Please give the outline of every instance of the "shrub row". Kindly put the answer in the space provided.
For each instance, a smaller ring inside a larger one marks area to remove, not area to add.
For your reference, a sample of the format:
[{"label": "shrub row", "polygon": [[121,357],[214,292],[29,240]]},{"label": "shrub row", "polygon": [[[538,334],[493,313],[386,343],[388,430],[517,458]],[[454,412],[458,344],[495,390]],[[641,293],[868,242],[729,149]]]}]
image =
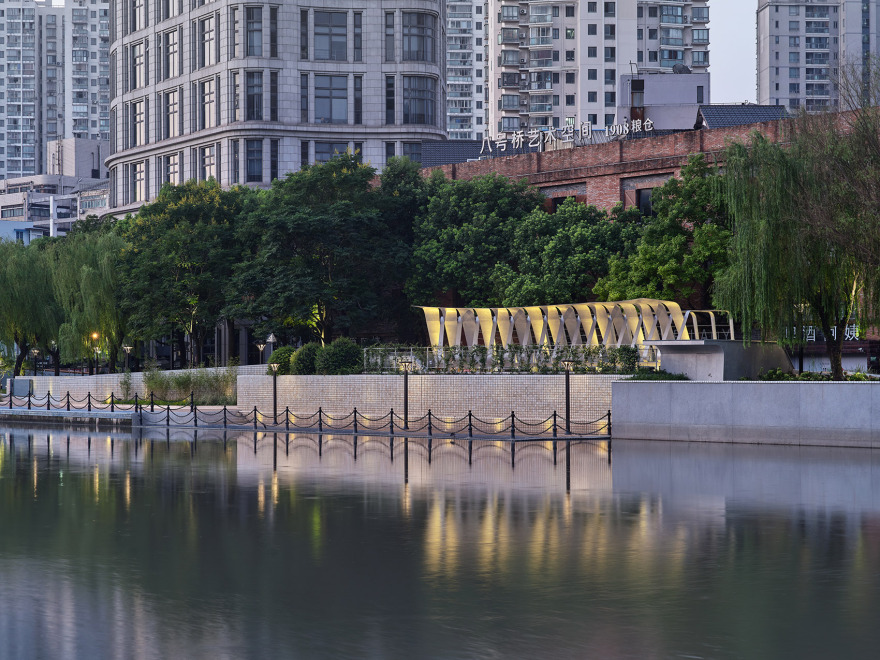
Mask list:
[{"label": "shrub row", "polygon": [[[337,375],[360,374],[363,369],[363,351],[355,342],[350,339],[342,337],[325,346],[315,342],[310,342],[297,349],[290,347],[282,347],[274,351],[268,360],[270,364],[275,363],[279,364],[278,375]],[[271,369],[266,373],[272,374]]]}]

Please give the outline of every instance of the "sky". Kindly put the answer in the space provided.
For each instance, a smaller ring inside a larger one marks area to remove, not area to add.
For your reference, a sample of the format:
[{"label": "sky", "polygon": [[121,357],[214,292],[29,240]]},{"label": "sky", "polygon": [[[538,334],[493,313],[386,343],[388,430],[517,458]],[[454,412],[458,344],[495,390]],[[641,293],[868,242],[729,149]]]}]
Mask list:
[{"label": "sky", "polygon": [[756,102],[756,46],[755,19],[757,4],[756,0],[711,0],[709,4],[710,12],[710,45],[711,103],[740,103],[746,101]]}]

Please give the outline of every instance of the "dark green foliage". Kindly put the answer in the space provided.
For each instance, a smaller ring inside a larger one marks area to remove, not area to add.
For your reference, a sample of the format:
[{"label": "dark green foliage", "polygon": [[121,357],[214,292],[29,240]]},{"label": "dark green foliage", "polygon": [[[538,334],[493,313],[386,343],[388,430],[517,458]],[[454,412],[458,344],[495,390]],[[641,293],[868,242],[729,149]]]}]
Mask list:
[{"label": "dark green foliage", "polygon": [[[283,346],[274,350],[268,360],[268,364],[279,364],[277,375],[289,375],[291,372],[291,361],[293,356],[298,350],[291,346]],[[266,374],[272,375],[273,372],[269,369]]]},{"label": "dark green foliage", "polygon": [[358,162],[354,156],[345,153],[326,163],[305,168],[273,182],[272,189],[262,195],[259,207],[247,215],[237,231],[238,242],[246,247],[244,258],[236,267],[228,313],[232,316],[306,324],[326,343],[337,332],[359,327],[381,318],[390,284],[405,277],[409,248],[399,229],[389,225],[380,209],[380,197],[371,185],[376,170]]},{"label": "dark green foliage", "polygon": [[259,193],[241,186],[225,191],[213,180],[206,182],[191,181],[178,186],[165,185],[154,202],[141,208],[137,215],[117,222],[116,228],[129,244],[121,259],[122,307],[131,314],[130,326],[135,336],[146,339],[157,338],[172,331],[183,331],[192,337],[192,363],[202,362],[201,348],[208,332],[212,333],[225,305],[233,266],[241,257],[241,246],[235,235],[235,223]]},{"label": "dark green foliage", "polygon": [[315,367],[316,373],[324,375],[337,375],[360,374],[363,369],[363,350],[349,338],[340,337],[320,350],[315,359]]},{"label": "dark green foliage", "polygon": [[290,373],[294,375],[312,375],[316,374],[316,365],[315,367],[316,358],[322,347],[320,343],[316,342],[308,342],[298,349],[293,355],[290,362]]},{"label": "dark green foliage", "polygon": [[686,381],[690,380],[689,377],[684,374],[678,373],[670,373],[663,370],[643,369],[639,369],[631,376],[630,380],[637,380],[652,381],[656,380],[661,381],[667,381],[671,380],[682,381]]},{"label": "dark green foliage", "polygon": [[423,211],[415,221],[413,256],[413,273],[407,285],[408,294],[413,304],[433,304],[441,295],[448,294],[465,306],[483,306],[496,302],[487,286],[489,277],[496,264],[512,263],[515,229],[525,216],[537,208],[544,199],[540,193],[528,187],[525,181],[515,182],[493,175],[462,181],[448,181],[438,172],[428,180],[428,199]]},{"label": "dark green foliage", "polygon": [[687,166],[682,169],[681,178],[672,178],[664,185],[654,189],[652,200],[656,217],[645,219],[644,230],[635,250],[629,254],[622,252],[610,258],[607,275],[600,280],[594,290],[600,300],[622,300],[642,297],[676,301],[695,309],[711,308],[710,295],[716,276],[727,266],[727,252],[731,234],[727,227],[728,222],[716,170],[707,165],[703,156],[692,156]]},{"label": "dark green foliage", "polygon": [[635,208],[625,212],[620,204],[609,214],[592,206],[587,206],[570,197],[552,214],[540,209],[535,209],[512,227],[513,235],[510,259],[495,265],[491,273],[491,300],[506,306],[518,306],[587,301],[593,298],[592,291],[598,280],[608,273],[609,260],[616,255],[625,257],[633,252],[642,230],[642,217]]}]

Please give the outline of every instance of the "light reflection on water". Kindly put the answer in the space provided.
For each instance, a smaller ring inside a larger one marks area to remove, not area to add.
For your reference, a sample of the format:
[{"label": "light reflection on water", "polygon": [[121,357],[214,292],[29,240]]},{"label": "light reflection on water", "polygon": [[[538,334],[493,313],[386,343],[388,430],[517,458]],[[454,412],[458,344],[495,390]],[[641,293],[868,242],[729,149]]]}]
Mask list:
[{"label": "light reflection on water", "polygon": [[128,435],[0,428],[0,658],[37,657],[237,658],[250,657],[559,657],[656,658],[868,657],[878,642],[880,534],[880,461],[873,451],[615,441],[610,463],[606,443],[574,443],[568,470],[564,442],[560,442],[555,466],[551,443],[519,446],[513,458],[506,443],[475,443],[470,460],[466,440],[402,441],[368,437],[304,436],[200,431],[131,439]]}]

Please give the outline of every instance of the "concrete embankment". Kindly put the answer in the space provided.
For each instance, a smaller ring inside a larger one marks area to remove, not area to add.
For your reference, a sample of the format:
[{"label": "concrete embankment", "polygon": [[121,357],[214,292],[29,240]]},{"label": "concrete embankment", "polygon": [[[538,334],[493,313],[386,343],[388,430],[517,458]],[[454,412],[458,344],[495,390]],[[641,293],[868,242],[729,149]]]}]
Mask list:
[{"label": "concrete embankment", "polygon": [[613,439],[625,439],[855,447],[880,447],[880,383],[862,382],[753,382],[619,381],[612,384]]}]

